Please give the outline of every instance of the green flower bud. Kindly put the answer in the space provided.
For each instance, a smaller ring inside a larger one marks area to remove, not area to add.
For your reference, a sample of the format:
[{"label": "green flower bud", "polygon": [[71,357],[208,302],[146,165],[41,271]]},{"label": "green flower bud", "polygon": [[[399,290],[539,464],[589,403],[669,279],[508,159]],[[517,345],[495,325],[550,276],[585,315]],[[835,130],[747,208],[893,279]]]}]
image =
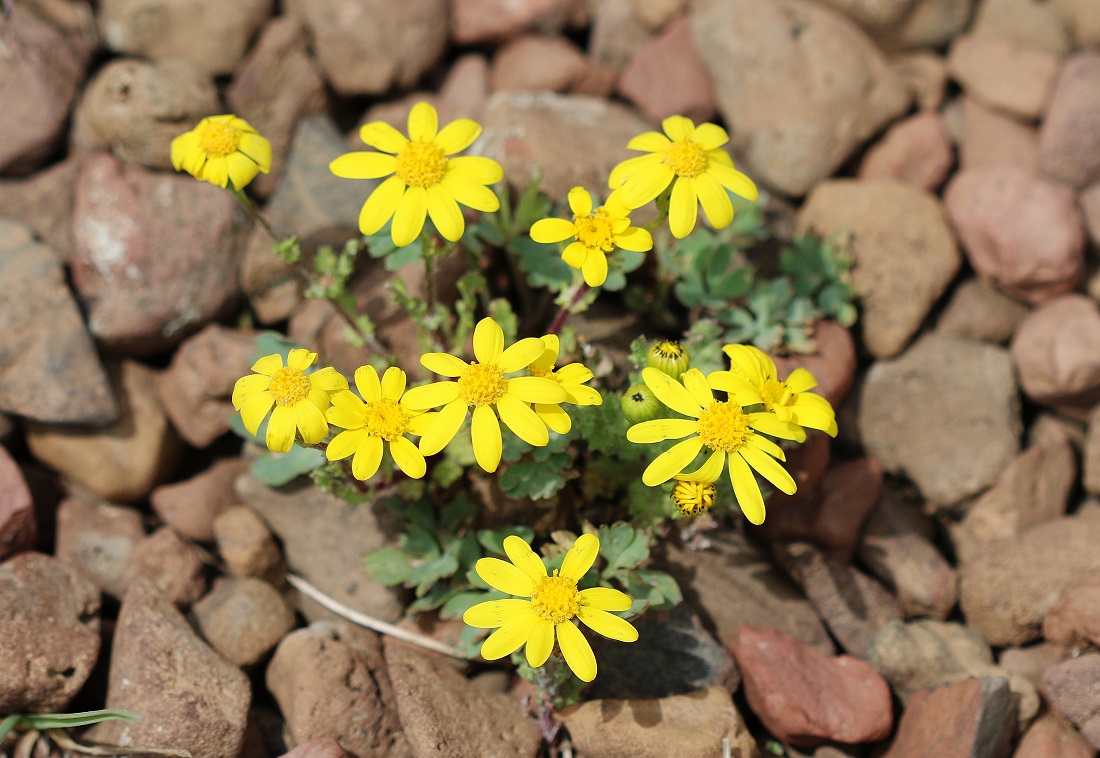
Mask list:
[{"label": "green flower bud", "polygon": [[662,409],[662,405],[651,390],[644,384],[638,384],[630,387],[621,398],[621,405],[624,416],[632,424],[640,423],[658,418]]},{"label": "green flower bud", "polygon": [[677,380],[690,366],[690,355],[688,350],[678,342],[672,341],[659,341],[651,345],[647,353],[647,366],[657,369]]}]

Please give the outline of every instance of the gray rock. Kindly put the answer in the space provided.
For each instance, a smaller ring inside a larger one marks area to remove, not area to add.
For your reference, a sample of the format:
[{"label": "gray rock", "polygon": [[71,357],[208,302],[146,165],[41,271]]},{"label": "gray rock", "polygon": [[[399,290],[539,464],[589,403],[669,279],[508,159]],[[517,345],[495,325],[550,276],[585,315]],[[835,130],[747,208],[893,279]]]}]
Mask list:
[{"label": "gray rock", "polygon": [[971,340],[977,340],[1003,345],[1009,341],[1030,310],[1026,305],[1007,296],[990,284],[977,279],[968,279],[957,287],[936,324],[936,332],[948,336]]},{"label": "gray rock", "polygon": [[1056,664],[1043,673],[1043,682],[1055,709],[1078,727],[1085,738],[1096,749],[1100,749],[1100,688],[1096,687],[1100,679],[1100,653],[1087,653],[1079,657]]},{"label": "gray rock", "polygon": [[1040,163],[1044,173],[1057,180],[1081,188],[1100,178],[1100,52],[1090,51],[1080,53],[1068,59],[1061,69],[1040,130]]},{"label": "gray rock", "polygon": [[60,503],[57,514],[56,549],[57,557],[78,569],[105,592],[116,597],[121,597],[124,586],[124,578],[136,545],[145,538],[141,513],[133,508],[104,504],[91,504],[79,498],[67,498]]},{"label": "gray rock", "polygon": [[192,611],[199,631],[212,646],[234,664],[243,667],[258,663],[295,625],[294,611],[272,585],[255,578],[219,580],[210,592],[194,604]]}]

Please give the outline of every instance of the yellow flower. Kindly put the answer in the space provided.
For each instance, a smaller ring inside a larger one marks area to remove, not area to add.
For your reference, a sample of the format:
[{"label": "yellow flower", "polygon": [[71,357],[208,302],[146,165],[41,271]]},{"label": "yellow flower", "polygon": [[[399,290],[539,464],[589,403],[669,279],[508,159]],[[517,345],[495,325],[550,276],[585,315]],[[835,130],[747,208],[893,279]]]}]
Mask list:
[{"label": "yellow flower", "polygon": [[603,206],[593,210],[592,198],[588,191],[578,186],[569,190],[568,201],[573,214],[573,221],[555,218],[538,220],[531,228],[530,237],[537,242],[547,244],[561,242],[572,237],[574,241],[565,248],[561,257],[571,267],[581,270],[585,282],[591,287],[603,286],[608,272],[607,254],[618,248],[635,252],[645,252],[653,247],[652,236],[646,229],[630,226],[629,211],[614,193]]},{"label": "yellow flower", "polygon": [[[595,389],[584,384],[594,377],[592,371],[579,363],[572,363],[555,370],[554,365],[557,359],[560,347],[558,335],[550,334],[541,338],[545,347],[541,356],[531,363],[527,368],[530,375],[547,378],[559,383],[567,393],[566,403],[585,406],[602,404],[602,395]],[[558,404],[540,404],[534,404],[534,411],[550,429],[560,434],[566,434],[571,429],[571,418]]]},{"label": "yellow flower", "polygon": [[691,232],[696,223],[699,202],[714,229],[722,229],[732,222],[734,211],[727,190],[752,201],[758,200],[758,189],[750,178],[735,169],[732,160],[722,146],[730,140],[725,130],[713,123],[704,123],[697,127],[686,117],[676,115],[665,118],[662,124],[664,133],[646,132],[628,142],[628,149],[643,151],[649,154],[629,159],[617,165],[610,174],[609,187],[622,190],[622,201],[630,208],[638,208],[656,198],[672,183],[672,190],[669,211],[669,225],[674,238],[682,238]]},{"label": "yellow flower", "polygon": [[696,516],[707,512],[714,504],[716,497],[716,489],[713,483],[701,481],[678,474],[671,495],[672,499],[678,510],[686,516]]},{"label": "yellow flower", "polygon": [[526,659],[536,669],[545,663],[554,647],[555,637],[566,662],[577,677],[586,682],[593,680],[597,672],[596,661],[590,645],[572,619],[576,618],[593,630],[608,638],[626,642],[637,641],[638,633],[629,622],[608,612],[629,610],[632,598],[618,590],[602,587],[578,590],[576,584],[592,565],[599,553],[599,539],[593,535],[586,534],[579,537],[566,555],[561,570],[548,577],[544,564],[525,541],[515,535],[505,538],[504,547],[510,562],[495,558],[480,558],[475,567],[477,574],[495,589],[519,597],[484,602],[471,607],[463,616],[464,623],[477,628],[499,628],[484,641],[481,653],[486,660],[495,660],[511,654],[526,643]]},{"label": "yellow flower", "polygon": [[221,187],[240,190],[252,181],[259,172],[268,173],[271,167],[271,144],[246,121],[231,114],[204,117],[194,129],[172,139],[170,156],[173,167],[178,171],[182,169],[196,178]]},{"label": "yellow flower", "polygon": [[723,350],[731,360],[731,372],[721,371],[712,372],[708,378],[715,389],[724,389],[728,383],[727,374],[734,373],[748,380],[762,397],[766,410],[773,412],[780,421],[786,422],[797,428],[810,428],[823,431],[834,438],[838,432],[834,410],[826,399],[808,391],[818,385],[815,377],[805,368],[796,368],[785,381],[779,381],[777,368],[773,360],[764,352],[753,346],[736,344],[723,346]]},{"label": "yellow flower", "polygon": [[402,401],[407,375],[399,368],[389,367],[380,381],[376,371],[371,365],[358,368],[354,374],[355,385],[364,401],[349,390],[335,393],[326,415],[329,423],[346,430],[333,437],[326,450],[326,458],[332,462],[353,455],[352,472],[355,478],[366,481],[377,472],[382,458],[384,442],[388,442],[391,455],[398,467],[411,478],[422,478],[426,471],[426,461],[414,443],[405,437],[406,432],[420,436],[430,420],[422,412],[409,409]]},{"label": "yellow flower", "polygon": [[441,235],[452,242],[460,239],[465,228],[460,203],[480,211],[492,212],[499,209],[499,199],[487,186],[503,179],[503,170],[497,162],[483,157],[448,157],[469,147],[481,133],[481,126],[470,119],[457,119],[439,130],[437,112],[429,103],[421,102],[412,107],[408,119],[409,139],[387,123],[379,121],[368,123],[359,130],[364,143],[383,152],[352,152],[330,162],[330,169],[338,178],[373,179],[390,176],[370,194],[360,213],[359,228],[364,235],[375,234],[392,217],[391,237],[396,246],[407,246],[420,235],[427,213]]},{"label": "yellow flower", "polygon": [[805,439],[804,432],[797,432],[770,412],[746,413],[742,408],[763,402],[758,392],[743,378],[730,374],[721,388],[729,394],[726,401],[715,401],[712,390],[720,388],[709,383],[699,369],[688,369],[678,381],[656,369],[647,367],[642,372],[643,380],[666,407],[691,418],[653,420],[631,426],[627,432],[627,439],[638,444],[688,437],[654,459],[643,473],[643,482],[649,486],[659,485],[683,471],[705,446],[711,453],[699,469],[684,476],[701,481],[716,481],[729,459],[729,474],[738,503],[750,522],[758,525],[764,521],[765,509],[761,491],[752,471],[756,470],[784,493],[793,494],[796,489],[795,481],[776,460],[785,461],[785,455],[780,447],[764,437],[761,433],[784,439]]},{"label": "yellow flower", "polygon": [[330,404],[332,395],[348,388],[347,380],[332,367],[326,367],[309,374],[304,371],[316,361],[318,355],[300,347],[290,351],[285,368],[281,356],[276,353],[259,359],[252,367],[253,374],[237,379],[232,395],[233,407],[240,412],[246,429],[254,436],[267,414],[274,407],[267,429],[266,440],[267,447],[274,452],[288,452],[293,445],[297,432],[308,445],[320,443],[327,434],[329,429],[324,413]]},{"label": "yellow flower", "polygon": [[422,454],[431,455],[440,451],[453,439],[472,407],[471,435],[475,458],[484,470],[491,473],[498,467],[502,452],[502,437],[496,413],[512,432],[533,446],[545,446],[549,440],[547,426],[528,404],[551,404],[567,401],[568,394],[561,384],[548,378],[533,376],[506,378],[505,374],[521,370],[540,357],[546,348],[544,342],[537,338],[522,339],[504,350],[504,331],[492,318],[484,318],[475,326],[473,348],[476,361],[469,363],[447,353],[426,353],[420,361],[431,372],[457,380],[436,382],[409,390],[403,398],[408,408],[425,409],[443,406],[421,438],[419,448]]}]

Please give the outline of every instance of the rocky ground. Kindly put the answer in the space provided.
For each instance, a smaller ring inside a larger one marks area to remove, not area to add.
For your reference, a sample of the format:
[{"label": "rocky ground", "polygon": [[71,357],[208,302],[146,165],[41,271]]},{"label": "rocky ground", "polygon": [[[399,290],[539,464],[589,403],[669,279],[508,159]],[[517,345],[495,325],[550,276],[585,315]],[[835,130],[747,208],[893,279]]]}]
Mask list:
[{"label": "rocky ground", "polygon": [[[226,194],[170,170],[168,141],[204,116],[229,110],[247,118],[274,143],[274,170],[249,187],[277,230],[297,233],[308,247],[353,236],[365,191],[334,180],[326,164],[358,143],[355,124],[379,118],[400,123],[415,100],[433,101],[443,121],[469,115],[486,126],[474,150],[499,160],[518,189],[540,170],[546,192],[560,199],[574,183],[599,188],[631,138],[673,112],[728,125],[739,166],[769,192],[768,211],[782,232],[851,232],[861,316],[853,333],[828,322],[817,327],[821,354],[785,365],[809,365],[838,409],[839,439],[815,438],[798,453],[798,496],[777,495],[760,530],[727,525],[706,533],[709,550],[689,550],[672,536],[659,559],[686,590],[682,607],[642,618],[638,644],[598,649],[601,672],[585,703],[561,714],[574,756],[720,756],[723,738],[741,758],[784,744],[790,756],[1090,757],[1100,748],[1100,283],[1100,7],[1095,0],[342,0],[189,0],[7,0],[0,12],[0,600],[0,713],[127,708],[143,713],[142,723],[97,725],[87,740],[183,749],[206,756],[536,756],[542,740],[523,703],[527,692],[500,669],[465,667],[343,622],[286,585],[290,570],[353,609],[390,621],[401,619],[407,596],[365,578],[361,556],[393,539],[393,523],[371,507],[350,508],[303,481],[274,491],[254,480],[228,427],[231,384],[248,370],[255,337],[237,319],[245,310],[349,372],[366,360],[326,303],[303,301],[300,283]],[[413,330],[373,275],[364,275],[355,293],[407,370],[418,366]],[[596,348],[646,330],[638,320],[604,306],[575,321]],[[412,268],[402,272],[414,292],[424,285]]]}]

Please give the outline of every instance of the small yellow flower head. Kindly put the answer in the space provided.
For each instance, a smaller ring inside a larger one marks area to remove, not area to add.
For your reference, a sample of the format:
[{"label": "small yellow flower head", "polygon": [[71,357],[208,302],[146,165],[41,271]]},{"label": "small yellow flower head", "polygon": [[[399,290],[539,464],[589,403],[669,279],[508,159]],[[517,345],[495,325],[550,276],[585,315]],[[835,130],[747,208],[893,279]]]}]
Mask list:
[{"label": "small yellow flower head", "polygon": [[543,340],[536,338],[523,339],[504,350],[504,331],[492,318],[484,318],[476,325],[472,342],[476,361],[469,363],[447,353],[428,353],[422,356],[421,363],[432,372],[456,380],[438,382],[411,389],[404,395],[404,403],[409,409],[423,410],[443,405],[424,431],[418,447],[424,456],[438,453],[454,438],[468,414],[472,410],[471,431],[475,458],[486,472],[496,471],[502,454],[502,438],[498,418],[516,435],[531,445],[544,446],[550,441],[547,425],[530,406],[534,404],[550,405],[568,401],[569,395],[560,381],[540,376],[505,377],[510,373],[524,369],[543,355],[546,348]]},{"label": "small yellow flower head", "polygon": [[428,215],[443,238],[453,242],[459,240],[464,232],[464,220],[459,203],[487,213],[499,210],[499,198],[487,187],[503,179],[503,170],[498,162],[482,157],[450,157],[470,146],[481,133],[481,126],[470,119],[458,119],[439,129],[437,111],[429,104],[421,101],[411,109],[408,119],[408,138],[384,121],[371,122],[359,129],[362,142],[382,152],[352,152],[330,162],[330,169],[337,177],[353,179],[376,179],[389,176],[370,195],[360,212],[359,227],[364,236],[376,233],[392,218],[391,236],[395,245],[402,248],[417,239]]},{"label": "small yellow flower head", "polygon": [[690,367],[690,353],[681,343],[674,341],[658,341],[651,345],[646,355],[647,366],[661,371],[676,379]]},{"label": "small yellow flower head", "polygon": [[[584,385],[594,376],[591,370],[579,363],[572,363],[555,370],[554,368],[560,348],[559,338],[554,333],[541,338],[544,344],[544,353],[527,367],[528,375],[546,378],[560,383],[567,394],[566,403],[585,406],[602,404],[602,397],[596,389]],[[536,403],[533,410],[550,429],[560,434],[566,434],[571,428],[571,418],[558,404],[546,404]]]},{"label": "small yellow flower head", "polygon": [[278,354],[269,355],[256,362],[252,367],[253,374],[237,379],[232,395],[233,407],[240,412],[246,429],[254,435],[270,410],[271,416],[266,433],[266,444],[271,451],[286,453],[293,447],[296,434],[308,445],[320,443],[328,433],[329,428],[324,414],[331,402],[332,395],[348,388],[347,380],[332,367],[322,368],[310,374],[305,370],[317,360],[317,354],[300,348],[289,351],[286,367]]},{"label": "small yellow flower head", "polygon": [[673,236],[679,239],[686,236],[694,229],[700,203],[714,229],[722,229],[732,222],[734,210],[726,190],[752,201],[758,200],[758,190],[752,180],[734,168],[733,161],[722,147],[730,140],[726,131],[715,124],[705,123],[697,127],[686,117],[676,115],[665,118],[662,124],[664,133],[646,132],[628,142],[628,149],[643,151],[649,154],[625,160],[612,170],[609,180],[610,189],[621,189],[623,202],[629,208],[638,208],[656,198],[671,184],[672,188],[669,211],[669,224]]},{"label": "small yellow flower head", "polygon": [[388,443],[391,455],[399,468],[411,478],[422,478],[427,470],[424,457],[412,442],[403,435],[408,433],[420,435],[426,427],[428,419],[421,412],[410,409],[402,402],[406,383],[406,375],[401,369],[394,367],[388,368],[380,381],[376,371],[371,365],[356,369],[354,380],[362,400],[349,390],[335,393],[326,415],[330,423],[345,430],[334,437],[326,449],[326,458],[331,461],[340,460],[352,455],[352,473],[355,478],[366,481],[377,472],[382,458],[384,443]]},{"label": "small yellow flower head", "polygon": [[663,407],[651,390],[644,383],[630,386],[621,399],[621,406],[624,416],[629,423],[634,424],[655,419],[658,417]]},{"label": "small yellow flower head", "polygon": [[672,499],[679,512],[688,517],[698,516],[706,512],[713,506],[716,496],[716,488],[712,482],[706,482],[678,475],[671,494]]},{"label": "small yellow flower head", "polygon": [[192,130],[174,138],[171,144],[171,163],[176,170],[183,170],[200,180],[209,182],[221,187],[240,190],[250,183],[259,172],[268,173],[271,167],[272,156],[270,142],[259,134],[248,122],[231,114],[206,117]]},{"label": "small yellow flower head", "polygon": [[[729,461],[729,474],[738,503],[750,522],[758,525],[765,519],[765,510],[762,494],[752,471],[757,471],[785,494],[794,494],[796,485],[790,474],[776,461],[785,461],[785,455],[780,447],[762,435],[766,434],[783,439],[805,439],[804,433],[797,432],[770,412],[747,413],[743,408],[764,403],[758,392],[747,380],[731,375],[722,387],[715,386],[697,369],[690,369],[682,374],[679,381],[656,369],[648,367],[642,371],[643,380],[665,406],[689,418],[664,418],[636,424],[628,429],[627,437],[631,442],[646,443],[685,438],[652,461],[643,473],[643,484],[657,486],[683,472],[705,446],[709,452],[706,461],[696,470],[683,476],[700,481],[716,481]],[[717,400],[712,393],[716,388],[727,392],[727,400]]]},{"label": "small yellow flower head", "polygon": [[632,603],[630,596],[617,590],[601,587],[578,590],[577,583],[594,563],[599,551],[599,539],[593,535],[586,534],[579,537],[566,555],[561,569],[549,576],[541,559],[524,540],[513,535],[504,539],[504,548],[510,562],[495,558],[481,558],[474,567],[478,575],[493,588],[517,597],[480,603],[467,610],[463,617],[464,623],[477,628],[499,628],[484,641],[481,652],[485,660],[495,660],[511,654],[525,644],[528,664],[536,668],[544,664],[554,648],[555,638],[567,664],[577,677],[586,682],[594,680],[597,672],[597,664],[590,645],[572,619],[576,618],[587,626],[605,637],[626,642],[637,641],[638,633],[629,622],[608,611],[628,611]]},{"label": "small yellow flower head", "polygon": [[606,280],[608,268],[607,254],[617,248],[637,252],[644,252],[653,248],[652,236],[646,229],[630,226],[629,211],[613,192],[605,205],[593,210],[593,202],[589,192],[579,186],[571,189],[568,195],[568,202],[574,215],[572,221],[556,218],[539,220],[531,227],[530,236],[534,241],[546,244],[561,242],[571,238],[575,240],[565,248],[561,257],[570,266],[581,271],[585,281],[590,287],[602,286]]},{"label": "small yellow flower head", "polygon": [[728,377],[732,374],[747,380],[759,393],[764,403],[765,409],[775,414],[779,420],[790,425],[792,429],[801,431],[804,427],[820,430],[833,437],[838,433],[834,410],[826,399],[809,391],[816,386],[817,382],[812,373],[804,368],[795,369],[786,380],[780,381],[775,363],[767,354],[753,346],[733,344],[724,346],[723,350],[731,360],[731,371],[712,372],[708,378],[715,387],[721,389],[729,383]]}]

